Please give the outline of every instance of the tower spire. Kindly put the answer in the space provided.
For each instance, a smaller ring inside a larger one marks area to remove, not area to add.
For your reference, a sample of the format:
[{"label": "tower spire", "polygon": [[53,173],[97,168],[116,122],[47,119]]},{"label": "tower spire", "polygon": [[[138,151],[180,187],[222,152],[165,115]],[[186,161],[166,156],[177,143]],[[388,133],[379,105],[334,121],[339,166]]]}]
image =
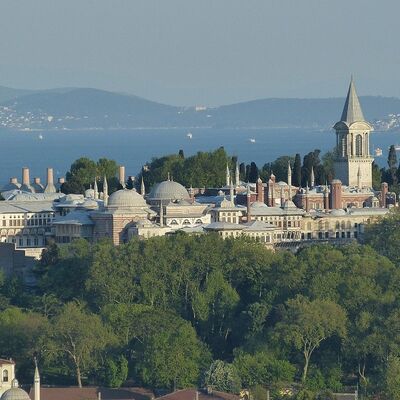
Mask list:
[{"label": "tower spire", "polygon": [[145,196],[145,186],[143,178],[143,177],[142,175],[141,182],[141,195],[144,196]]},{"label": "tower spire", "polygon": [[35,364],[34,381],[34,400],[40,400],[40,377],[37,360],[35,356],[34,360]]},{"label": "tower spire", "polygon": [[105,206],[109,205],[108,204],[108,184],[107,180],[106,175],[104,175],[103,188],[103,201]]},{"label": "tower spire", "polygon": [[353,76],[351,79],[346,99],[344,107],[341,118],[341,121],[346,122],[350,124],[357,121],[365,121],[364,117],[354,83]]},{"label": "tower spire", "polygon": [[230,171],[228,163],[227,162],[226,169],[226,186],[229,186],[230,184]]}]

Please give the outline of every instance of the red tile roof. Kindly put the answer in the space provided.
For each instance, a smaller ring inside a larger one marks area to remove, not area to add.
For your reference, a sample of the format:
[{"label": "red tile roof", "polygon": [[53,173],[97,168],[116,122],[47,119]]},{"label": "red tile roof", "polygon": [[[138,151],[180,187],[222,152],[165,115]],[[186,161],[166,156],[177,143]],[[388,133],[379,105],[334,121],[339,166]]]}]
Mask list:
[{"label": "red tile roof", "polygon": [[182,389],[184,390],[179,390],[168,394],[158,398],[164,400],[196,400],[196,392],[198,392],[198,400],[239,400],[239,396],[233,394],[222,392],[217,391],[213,391],[210,395],[205,393],[201,391],[197,391],[196,389]]},{"label": "red tile roof", "polygon": [[[101,400],[149,400],[152,396],[152,392],[146,390],[141,388],[126,388],[114,389],[99,387],[85,387],[81,388],[77,387],[41,387],[41,400],[97,400],[100,392],[101,396]],[[29,394],[32,399],[34,398],[34,390],[32,386]]]},{"label": "red tile roof", "polygon": [[0,358],[0,365],[7,364],[15,365],[15,362],[11,359],[4,359]]}]

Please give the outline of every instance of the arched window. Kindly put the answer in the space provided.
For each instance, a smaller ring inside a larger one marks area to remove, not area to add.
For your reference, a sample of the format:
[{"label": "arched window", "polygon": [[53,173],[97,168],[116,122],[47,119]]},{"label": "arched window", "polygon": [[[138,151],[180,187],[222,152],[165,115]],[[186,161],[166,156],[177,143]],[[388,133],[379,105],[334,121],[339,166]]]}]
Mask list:
[{"label": "arched window", "polygon": [[3,382],[7,382],[9,381],[8,370],[4,370],[3,373]]},{"label": "arched window", "polygon": [[346,157],[347,153],[347,138],[346,136],[342,136],[341,140],[342,156],[342,157]]},{"label": "arched window", "polygon": [[173,225],[177,225],[178,224],[176,220],[175,219],[171,221],[170,224]]},{"label": "arched window", "polygon": [[201,219],[197,219],[195,223],[198,224],[202,224],[202,220]]},{"label": "arched window", "polygon": [[358,134],[356,137],[355,141],[356,155],[357,156],[362,156],[363,152],[362,149],[363,142],[362,135]]},{"label": "arched window", "polygon": [[186,218],[183,222],[184,225],[190,225],[190,221],[187,219]]}]

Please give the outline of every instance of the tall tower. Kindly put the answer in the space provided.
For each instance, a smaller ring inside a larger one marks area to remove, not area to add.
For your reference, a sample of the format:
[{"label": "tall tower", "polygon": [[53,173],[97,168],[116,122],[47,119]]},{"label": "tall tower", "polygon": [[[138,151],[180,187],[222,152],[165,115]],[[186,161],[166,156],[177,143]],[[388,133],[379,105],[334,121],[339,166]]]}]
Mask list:
[{"label": "tall tower", "polygon": [[341,120],[334,125],[336,133],[336,152],[334,165],[335,173],[335,178],[341,180],[344,185],[352,186],[362,188],[372,188],[372,165],[373,159],[370,154],[369,139],[370,134],[373,128],[364,118],[352,77],[342,115]]}]

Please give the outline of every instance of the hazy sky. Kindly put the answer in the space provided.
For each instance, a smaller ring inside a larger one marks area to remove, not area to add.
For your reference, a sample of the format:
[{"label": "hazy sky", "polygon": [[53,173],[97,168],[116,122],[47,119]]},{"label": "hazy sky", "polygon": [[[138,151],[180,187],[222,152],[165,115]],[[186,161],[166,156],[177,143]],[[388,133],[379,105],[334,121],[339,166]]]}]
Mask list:
[{"label": "hazy sky", "polygon": [[345,96],[351,72],[354,74],[359,94],[371,94],[400,96],[400,0],[157,0],[0,0],[0,85],[24,88],[45,88],[71,86],[93,87],[130,93],[166,103],[182,105],[202,104],[213,105],[266,97],[318,97]]}]

